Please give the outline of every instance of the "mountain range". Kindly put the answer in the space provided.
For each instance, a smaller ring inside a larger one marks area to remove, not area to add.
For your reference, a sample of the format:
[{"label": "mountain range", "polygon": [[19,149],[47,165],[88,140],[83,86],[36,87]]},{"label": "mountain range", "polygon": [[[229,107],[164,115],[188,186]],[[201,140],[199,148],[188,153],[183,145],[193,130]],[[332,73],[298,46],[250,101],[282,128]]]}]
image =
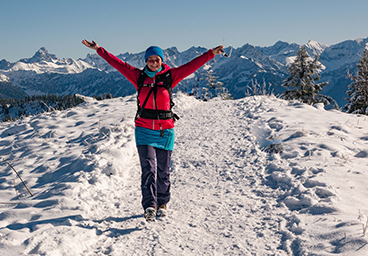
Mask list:
[{"label": "mountain range", "polygon": [[[0,73],[2,77],[0,81],[0,86],[20,87],[17,94],[0,95],[4,97],[23,97],[25,91],[28,95],[43,94],[52,94],[63,95],[76,93],[88,96],[99,95],[105,93],[110,93],[115,96],[123,96],[134,94],[135,90],[129,81],[96,54],[89,54],[83,59],[59,58],[42,47],[30,58],[24,58],[12,64],[4,59],[0,61]],[[214,73],[229,91],[235,99],[244,97],[252,82],[257,81],[260,85],[266,84],[276,95],[286,90],[281,85],[283,80],[289,75],[287,68],[293,61],[301,45],[279,41],[272,46],[262,47],[246,44],[241,47],[232,49],[228,47],[224,49],[226,53],[231,53],[230,58],[219,56],[209,62],[193,74],[184,80],[177,86],[177,90],[185,90],[200,83],[204,83],[207,70],[212,69]],[[342,106],[347,103],[344,99],[347,86],[352,82],[347,77],[347,72],[353,73],[357,71],[356,64],[361,57],[363,49],[367,47],[368,38],[364,39],[348,40],[330,46],[314,41],[309,41],[306,45],[308,54],[313,58],[319,55],[319,60],[323,67],[321,71],[321,81],[329,81],[329,85],[325,87],[323,93],[332,97]],[[208,50],[202,47],[192,47],[180,53],[175,46],[164,50],[165,62],[172,67],[180,66]],[[117,55],[117,57],[138,68],[144,68],[144,51],[137,53],[126,53]]]}]

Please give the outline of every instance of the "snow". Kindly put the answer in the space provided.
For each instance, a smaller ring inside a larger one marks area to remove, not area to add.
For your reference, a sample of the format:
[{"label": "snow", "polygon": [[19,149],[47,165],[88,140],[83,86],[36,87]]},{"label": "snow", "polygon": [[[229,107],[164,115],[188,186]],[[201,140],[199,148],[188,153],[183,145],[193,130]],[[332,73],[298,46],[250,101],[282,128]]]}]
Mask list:
[{"label": "snow", "polygon": [[[368,255],[367,237],[362,234],[367,224],[368,206],[364,204],[368,191],[366,184],[368,157],[368,117],[342,113],[334,110],[325,110],[321,105],[311,106],[296,102],[290,102],[268,96],[249,97],[231,101],[214,100],[203,102],[179,93],[175,97],[175,112],[182,118],[177,122],[176,141],[171,169],[172,199],[168,206],[169,216],[152,223],[145,223],[140,203],[140,168],[134,141],[134,117],[136,106],[135,96],[98,101],[89,98],[76,108],[28,117],[20,121],[0,124],[0,156],[18,171],[33,195],[29,194],[8,164],[2,160],[0,167],[0,255],[236,255]],[[282,144],[283,152],[279,154],[269,153],[263,149],[272,143]],[[17,198],[14,181],[23,194]],[[266,139],[270,136],[276,138],[273,143]]]},{"label": "snow", "polygon": [[286,66],[290,66],[293,62],[294,64],[294,62],[296,58],[296,56],[291,56],[293,57],[286,57]]},{"label": "snow", "polygon": [[14,64],[9,70],[3,70],[4,74],[9,74],[14,73],[18,71],[30,71],[36,73],[36,74],[49,73],[69,74],[80,73],[89,68],[95,68],[82,60],[61,59],[56,62],[54,61],[43,61],[45,60],[39,62],[27,63],[19,61]]},{"label": "snow", "polygon": [[10,82],[10,79],[6,76],[2,74],[0,74],[0,82]]},{"label": "snow", "polygon": [[322,43],[316,42],[318,41],[309,40],[307,44],[304,45],[311,51],[312,58],[313,57],[317,56],[315,55],[320,55],[325,49],[329,47],[330,46]]}]

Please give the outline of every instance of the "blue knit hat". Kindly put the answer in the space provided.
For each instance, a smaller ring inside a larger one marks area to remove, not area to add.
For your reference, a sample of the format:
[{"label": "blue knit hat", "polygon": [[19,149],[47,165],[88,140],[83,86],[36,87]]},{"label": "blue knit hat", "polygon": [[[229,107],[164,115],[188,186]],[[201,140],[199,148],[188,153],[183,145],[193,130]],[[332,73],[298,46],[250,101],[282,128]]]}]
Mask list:
[{"label": "blue knit hat", "polygon": [[159,55],[157,56],[161,57],[163,63],[164,59],[163,53],[162,49],[156,46],[151,46],[146,50],[145,55],[145,62],[147,61],[148,57],[155,55]]}]

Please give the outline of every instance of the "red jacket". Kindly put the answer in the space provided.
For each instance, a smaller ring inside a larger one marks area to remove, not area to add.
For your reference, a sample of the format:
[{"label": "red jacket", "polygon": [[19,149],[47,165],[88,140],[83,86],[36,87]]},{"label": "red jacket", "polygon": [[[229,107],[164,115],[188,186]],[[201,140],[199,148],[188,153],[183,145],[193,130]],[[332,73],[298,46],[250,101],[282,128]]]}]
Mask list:
[{"label": "red jacket", "polygon": [[[157,75],[164,73],[171,69],[172,81],[172,89],[182,80],[194,72],[208,61],[215,57],[211,50],[210,50],[189,62],[188,63],[175,68],[171,68],[166,64],[163,63],[162,68],[163,68],[154,78],[146,77],[144,84],[150,84],[154,83],[154,80]],[[112,66],[125,76],[135,87],[137,91],[138,78],[141,70],[128,64],[105,50],[104,48],[100,47],[96,52]],[[160,126],[158,122],[160,122],[162,129],[167,129],[174,128],[174,119],[164,120],[155,120],[138,118],[135,123],[136,126],[142,127],[154,130],[159,130]],[[164,88],[158,86],[157,99],[156,97],[157,105],[157,109],[162,110],[170,110],[170,99],[168,91]],[[141,90],[139,97],[140,104],[142,105],[145,100],[150,89],[149,87],[144,86]],[[146,109],[155,109],[156,107],[153,98],[153,94],[151,94],[145,106]]]}]

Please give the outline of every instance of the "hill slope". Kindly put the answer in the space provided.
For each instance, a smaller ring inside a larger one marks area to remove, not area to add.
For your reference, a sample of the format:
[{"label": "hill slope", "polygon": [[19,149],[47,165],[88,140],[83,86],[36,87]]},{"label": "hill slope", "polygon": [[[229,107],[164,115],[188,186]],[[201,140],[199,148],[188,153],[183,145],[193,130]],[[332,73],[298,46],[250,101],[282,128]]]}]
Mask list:
[{"label": "hill slope", "polygon": [[[6,162],[1,165],[0,184],[1,209],[0,218],[0,246],[2,255],[32,254],[37,255],[272,255],[364,255],[368,254],[367,239],[363,235],[362,224],[366,223],[368,207],[363,203],[368,191],[366,184],[368,157],[368,123],[367,118],[322,109],[320,105],[314,107],[296,102],[289,102],[269,97],[252,97],[231,101],[200,102],[190,97],[179,94],[175,97],[176,111],[181,117],[177,124],[171,176],[172,186],[172,200],[169,205],[169,216],[152,224],[145,224],[140,203],[140,170],[134,142],[134,116],[136,105],[134,96],[97,102],[91,99],[75,108],[26,118],[16,123],[0,123],[0,155],[18,171],[34,195],[30,197]],[[283,142],[283,154],[264,153],[260,148],[272,143],[265,138],[271,135]],[[14,178],[24,195],[17,199],[14,189]]]},{"label": "hill slope", "polygon": [[0,74],[0,98],[23,98],[27,96],[27,94],[21,89],[12,83],[9,78],[2,74]]}]

